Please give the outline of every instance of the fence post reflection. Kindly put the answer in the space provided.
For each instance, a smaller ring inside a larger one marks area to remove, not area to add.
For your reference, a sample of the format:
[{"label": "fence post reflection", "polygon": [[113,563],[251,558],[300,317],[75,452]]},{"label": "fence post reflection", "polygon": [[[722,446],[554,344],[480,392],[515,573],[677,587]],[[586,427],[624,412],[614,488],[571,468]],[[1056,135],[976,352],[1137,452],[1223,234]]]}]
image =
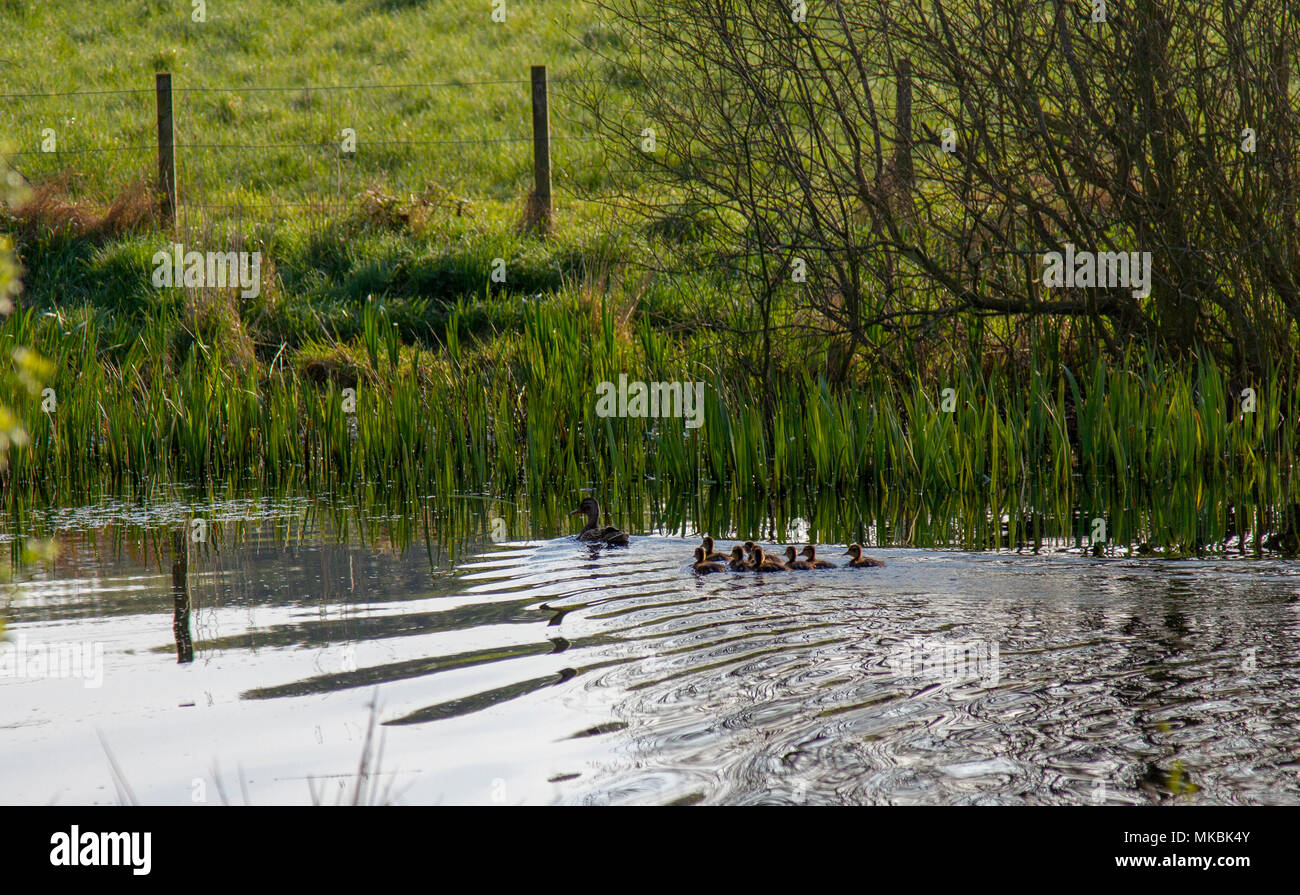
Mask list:
[{"label": "fence post reflection", "polygon": [[175,528],[171,534],[172,586],[174,605],[173,628],[179,664],[193,662],[193,647],[190,626],[190,599],[188,587],[188,558],[189,542],[185,528]]}]

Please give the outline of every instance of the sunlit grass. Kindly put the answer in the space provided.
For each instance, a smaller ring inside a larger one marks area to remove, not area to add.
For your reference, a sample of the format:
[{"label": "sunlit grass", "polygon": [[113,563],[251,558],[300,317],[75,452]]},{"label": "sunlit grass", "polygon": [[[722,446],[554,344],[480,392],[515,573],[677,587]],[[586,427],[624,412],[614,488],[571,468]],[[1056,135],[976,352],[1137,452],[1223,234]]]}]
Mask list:
[{"label": "sunlit grass", "polygon": [[[558,97],[565,76],[575,76],[584,40],[591,41],[595,18],[580,0],[520,0],[508,4],[505,22],[491,21],[492,4],[409,0],[250,0],[207,4],[207,22],[191,21],[191,4],[157,0],[136,0],[110,12],[92,0],[51,3],[10,0],[0,4],[0,93],[23,95],[0,99],[0,131],[13,145],[15,165],[34,181],[71,170],[78,195],[106,203],[136,177],[156,169],[154,73],[163,69],[172,73],[181,202],[213,205],[316,201],[337,194],[350,197],[381,177],[397,190],[418,189],[430,181],[483,199],[517,200],[531,185],[530,65],[547,64],[557,97],[552,119],[556,189],[594,167],[581,127],[570,126]],[[358,153],[344,160],[339,151],[343,127],[355,129]],[[53,130],[57,152],[41,153],[43,130]]]}]

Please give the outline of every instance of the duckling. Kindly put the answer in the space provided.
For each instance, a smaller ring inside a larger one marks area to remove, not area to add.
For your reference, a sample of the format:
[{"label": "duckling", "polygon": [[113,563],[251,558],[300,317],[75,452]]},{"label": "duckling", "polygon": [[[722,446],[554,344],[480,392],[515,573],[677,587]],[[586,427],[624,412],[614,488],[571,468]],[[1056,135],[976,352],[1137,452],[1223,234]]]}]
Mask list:
[{"label": "duckling", "polygon": [[726,562],[728,559],[728,555],[714,551],[714,541],[712,537],[705,535],[702,540],[702,546],[705,553],[705,559],[709,562]]},{"label": "duckling", "polygon": [[785,566],[791,570],[811,570],[816,567],[809,562],[797,559],[797,554],[794,546],[787,546],[785,553],[786,559]]},{"label": "duckling", "polygon": [[776,571],[784,571],[788,570],[786,566],[778,560],[772,557],[767,557],[764,552],[762,547],[755,546],[753,552],[753,558],[751,566],[755,571],[767,572]]},{"label": "duckling", "polygon": [[704,547],[697,547],[694,552],[695,560],[693,567],[693,571],[698,574],[713,573],[725,571],[725,567],[717,563],[706,561],[706,553]]},{"label": "duckling", "polygon": [[751,566],[745,558],[742,545],[735,545],[732,549],[728,565],[729,568],[734,571],[747,571],[751,570]]},{"label": "duckling", "polygon": [[594,498],[588,497],[582,500],[577,510],[573,511],[570,515],[587,515],[588,522],[577,536],[580,541],[601,543],[611,546],[628,546],[628,535],[614,526],[608,526],[602,529],[597,527],[600,509],[598,502]]},{"label": "duckling", "polygon": [[1273,552],[1278,552],[1289,555],[1293,555],[1300,551],[1300,535],[1293,531],[1271,533],[1264,539],[1263,544],[1264,549]]},{"label": "duckling", "polygon": [[820,569],[835,568],[835,564],[825,560],[817,559],[814,545],[809,544],[802,550],[802,555],[806,557],[811,568]]},{"label": "duckling", "polygon": [[852,556],[846,567],[858,568],[881,567],[885,565],[882,561],[867,557],[862,556],[862,547],[855,543],[850,545],[848,549],[844,555]]}]

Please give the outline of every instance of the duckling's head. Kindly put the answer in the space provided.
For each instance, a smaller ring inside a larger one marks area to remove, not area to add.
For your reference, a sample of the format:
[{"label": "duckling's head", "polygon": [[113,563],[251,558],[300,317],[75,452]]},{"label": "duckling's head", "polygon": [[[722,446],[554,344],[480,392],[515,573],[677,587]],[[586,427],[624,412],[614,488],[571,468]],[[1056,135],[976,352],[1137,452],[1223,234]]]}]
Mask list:
[{"label": "duckling's head", "polygon": [[696,563],[703,563],[705,559],[705,550],[701,547],[696,547],[694,553]]},{"label": "duckling's head", "polygon": [[755,543],[748,540],[744,542],[743,547],[746,553],[751,554],[755,551],[756,547]]},{"label": "duckling's head", "polygon": [[714,541],[711,536],[705,535],[702,540],[703,549],[708,553],[712,553],[714,549]]},{"label": "duckling's head", "polygon": [[738,561],[744,559],[743,549],[741,545],[734,545],[730,554],[731,559]]},{"label": "duckling's head", "polygon": [[568,515],[570,516],[581,515],[586,515],[591,517],[595,517],[599,515],[599,504],[593,497],[586,497],[580,503],[577,509]]},{"label": "duckling's head", "polygon": [[810,560],[816,560],[815,548],[813,545],[809,544],[802,551],[803,556]]},{"label": "duckling's head", "polygon": [[763,549],[755,544],[753,551],[753,559],[756,564],[762,564],[766,558]]},{"label": "duckling's head", "polygon": [[862,552],[862,547],[858,544],[854,543],[854,544],[849,545],[848,549],[844,555],[848,555],[856,559],[860,557]]},{"label": "duckling's head", "polygon": [[795,548],[792,546],[786,546],[785,554],[787,561],[791,562],[795,561],[797,554]]}]

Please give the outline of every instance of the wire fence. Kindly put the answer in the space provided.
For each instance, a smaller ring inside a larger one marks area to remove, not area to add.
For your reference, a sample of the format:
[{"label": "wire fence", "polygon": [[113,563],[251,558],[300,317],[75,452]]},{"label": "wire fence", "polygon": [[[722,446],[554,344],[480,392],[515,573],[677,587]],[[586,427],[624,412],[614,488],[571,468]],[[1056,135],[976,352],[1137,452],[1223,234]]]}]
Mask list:
[{"label": "wire fence", "polygon": [[[356,208],[358,197],[372,188],[387,196],[461,195],[511,197],[532,193],[550,218],[552,145],[559,143],[580,147],[595,138],[551,132],[546,66],[534,66],[530,78],[379,84],[321,85],[172,86],[170,74],[160,73],[153,88],[0,93],[0,128],[18,142],[6,158],[30,183],[59,183],[83,208],[107,210],[118,194],[142,181],[157,192],[162,215],[183,228],[209,225],[218,218],[269,217],[280,211],[338,216]],[[560,165],[576,161],[575,153],[567,151]]]}]

